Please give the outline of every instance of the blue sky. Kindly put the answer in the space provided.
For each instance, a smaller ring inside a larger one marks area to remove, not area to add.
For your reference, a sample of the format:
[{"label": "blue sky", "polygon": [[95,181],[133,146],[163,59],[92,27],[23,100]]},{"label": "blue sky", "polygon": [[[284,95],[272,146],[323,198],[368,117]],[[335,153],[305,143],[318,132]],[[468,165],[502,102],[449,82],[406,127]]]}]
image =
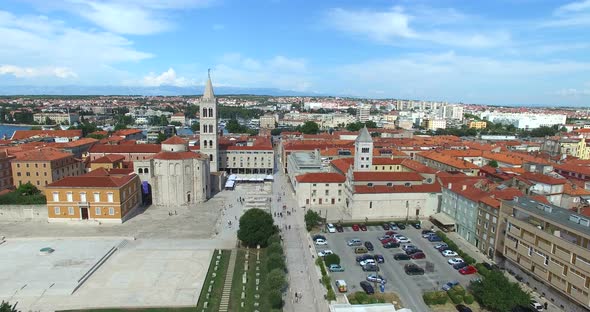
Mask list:
[{"label": "blue sky", "polygon": [[72,85],[189,86],[203,84],[208,67],[212,69],[214,85],[273,88],[326,94],[420,99],[489,104],[515,104],[590,105],[590,0],[570,1],[542,0],[440,1],[328,1],[278,0],[254,1],[203,0],[1,0],[0,9],[0,85]]}]

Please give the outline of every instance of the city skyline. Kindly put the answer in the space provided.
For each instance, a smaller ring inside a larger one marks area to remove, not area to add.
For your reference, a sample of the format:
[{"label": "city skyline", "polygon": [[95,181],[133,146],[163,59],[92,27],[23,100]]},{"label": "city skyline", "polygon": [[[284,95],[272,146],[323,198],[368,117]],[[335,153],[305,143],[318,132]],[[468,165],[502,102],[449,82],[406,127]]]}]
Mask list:
[{"label": "city skyline", "polygon": [[507,0],[490,3],[473,3],[458,1],[396,1],[293,3],[278,1],[258,1],[252,5],[233,1],[197,0],[153,1],[107,1],[63,0],[47,4],[37,0],[19,1],[8,0],[0,10],[0,33],[5,40],[0,45],[0,86],[119,86],[156,88],[162,86],[190,87],[203,85],[209,67],[216,86],[248,88],[272,88],[313,94],[385,98],[402,98],[499,105],[533,105],[586,106],[590,99],[590,45],[585,40],[585,30],[590,24],[590,1],[549,1]]}]

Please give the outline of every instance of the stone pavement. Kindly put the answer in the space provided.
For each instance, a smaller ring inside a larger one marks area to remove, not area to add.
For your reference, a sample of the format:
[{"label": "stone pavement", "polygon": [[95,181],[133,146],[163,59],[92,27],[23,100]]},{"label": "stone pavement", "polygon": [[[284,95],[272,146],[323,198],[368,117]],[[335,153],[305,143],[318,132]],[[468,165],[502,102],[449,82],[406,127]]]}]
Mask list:
[{"label": "stone pavement", "polygon": [[[271,211],[272,216],[277,213],[275,221],[281,230],[287,261],[289,289],[285,299],[285,305],[283,310],[287,312],[296,311],[328,311],[328,305],[324,297],[326,293],[325,287],[320,282],[319,271],[314,263],[315,259],[315,254],[310,247],[311,243],[304,224],[304,209],[297,206],[294,194],[285,176],[281,171],[274,174],[273,193],[273,203]],[[301,294],[301,298],[295,298],[295,292]],[[287,209],[283,211],[283,205],[287,205]],[[288,215],[287,211],[290,211],[292,215]],[[281,218],[279,213],[284,213]]]},{"label": "stone pavement", "polygon": [[219,310],[221,312],[227,312],[229,307],[230,298],[233,278],[235,267],[237,255],[237,249],[233,248],[231,252],[228,269],[226,273],[225,281],[223,287]]}]

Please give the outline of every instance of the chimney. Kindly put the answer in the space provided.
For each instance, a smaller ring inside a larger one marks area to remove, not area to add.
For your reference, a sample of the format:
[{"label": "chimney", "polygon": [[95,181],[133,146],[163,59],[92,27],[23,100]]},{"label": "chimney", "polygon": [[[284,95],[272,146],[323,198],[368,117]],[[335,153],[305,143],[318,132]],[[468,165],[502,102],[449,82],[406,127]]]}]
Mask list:
[{"label": "chimney", "polygon": [[462,185],[462,190],[465,191],[467,187],[467,185]]},{"label": "chimney", "polygon": [[452,183],[448,183],[448,189],[452,189]]}]

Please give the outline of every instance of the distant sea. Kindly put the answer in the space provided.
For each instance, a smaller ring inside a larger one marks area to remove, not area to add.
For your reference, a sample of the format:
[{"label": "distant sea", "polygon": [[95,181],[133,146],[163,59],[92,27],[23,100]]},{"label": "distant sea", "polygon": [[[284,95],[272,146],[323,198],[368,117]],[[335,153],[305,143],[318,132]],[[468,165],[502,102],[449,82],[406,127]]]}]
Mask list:
[{"label": "distant sea", "polygon": [[0,124],[0,139],[4,139],[5,134],[7,139],[10,139],[15,131],[18,130],[30,130],[32,126],[20,126],[5,124]]}]

